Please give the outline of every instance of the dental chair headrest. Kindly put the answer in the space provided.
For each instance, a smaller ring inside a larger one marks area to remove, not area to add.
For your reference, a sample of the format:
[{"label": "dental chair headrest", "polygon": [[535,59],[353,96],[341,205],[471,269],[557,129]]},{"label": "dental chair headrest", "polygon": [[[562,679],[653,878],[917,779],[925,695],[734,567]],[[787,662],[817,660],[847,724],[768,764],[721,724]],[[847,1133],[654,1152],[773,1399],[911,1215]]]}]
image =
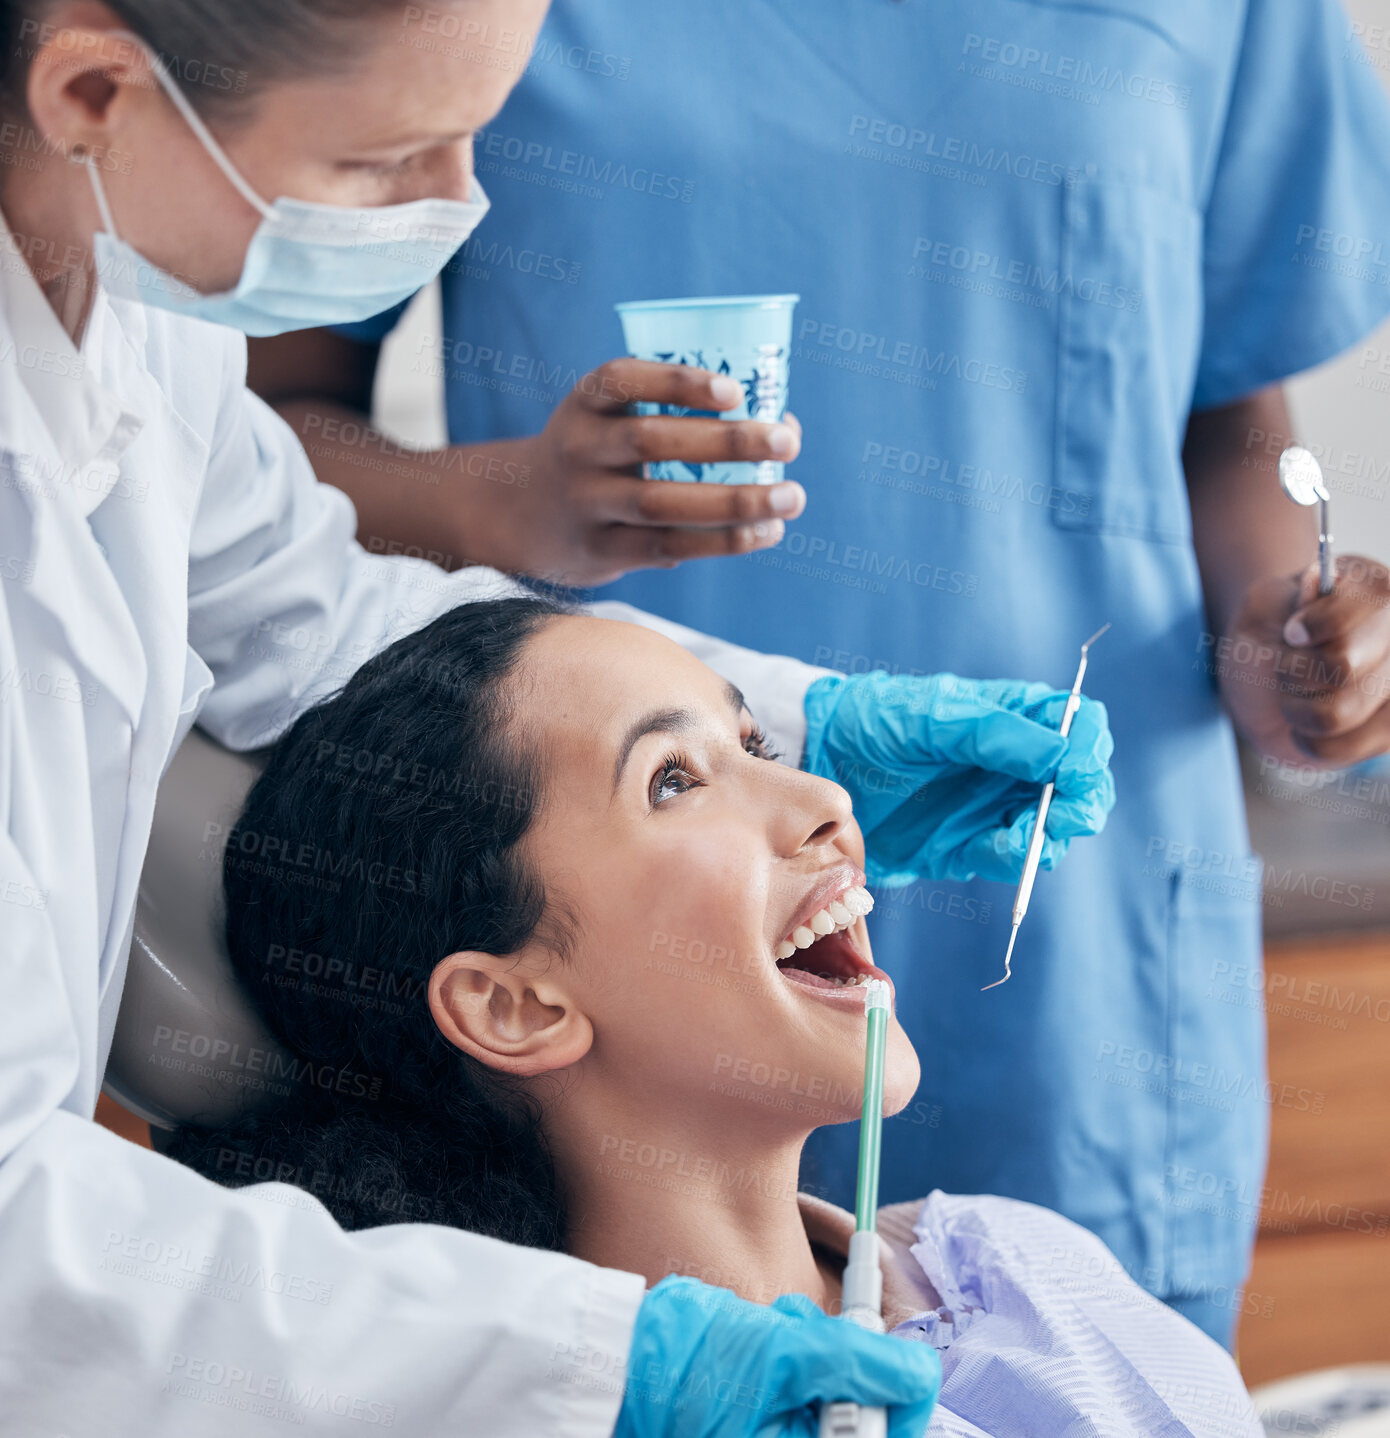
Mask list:
[{"label": "dental chair headrest", "polygon": [[194,728],[174,756],[159,789],[150,842],[139,888],[136,919],[127,975],[103,1087],[120,1104],[158,1128],[222,1125],[259,1103],[288,1094],[293,1060],[248,1002],[237,983],[225,948],[221,880],[225,842],[265,761],[265,754],[236,755]]}]

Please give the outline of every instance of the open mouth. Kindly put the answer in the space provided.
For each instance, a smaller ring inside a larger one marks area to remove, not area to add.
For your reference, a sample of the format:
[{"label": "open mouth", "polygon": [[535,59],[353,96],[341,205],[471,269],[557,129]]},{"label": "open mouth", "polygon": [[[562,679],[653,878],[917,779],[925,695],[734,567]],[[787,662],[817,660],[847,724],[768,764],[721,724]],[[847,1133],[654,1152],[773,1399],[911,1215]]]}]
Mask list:
[{"label": "open mouth", "polygon": [[790,933],[777,944],[775,950],[776,966],[787,980],[811,987],[831,989],[859,986],[876,977],[887,977],[864,957],[854,941],[853,928],[875,906],[872,897],[861,885],[848,885],[795,925]]}]

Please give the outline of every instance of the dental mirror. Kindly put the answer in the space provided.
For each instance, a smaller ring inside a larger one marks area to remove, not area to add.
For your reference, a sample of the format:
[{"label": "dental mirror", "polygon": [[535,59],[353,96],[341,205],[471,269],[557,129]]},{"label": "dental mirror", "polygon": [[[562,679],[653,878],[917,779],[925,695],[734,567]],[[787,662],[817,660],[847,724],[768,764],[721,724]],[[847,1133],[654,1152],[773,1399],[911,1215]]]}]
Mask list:
[{"label": "dental mirror", "polygon": [[1328,509],[1330,497],[1320,465],[1313,454],[1301,446],[1289,446],[1281,453],[1278,464],[1280,484],[1287,496],[1302,507],[1319,506],[1319,594],[1330,594],[1334,588],[1333,565]]},{"label": "dental mirror", "polygon": [[1321,500],[1326,501],[1330,499],[1318,461],[1308,450],[1300,446],[1289,446],[1280,455],[1278,467],[1280,482],[1286,494],[1298,504],[1307,507]]}]

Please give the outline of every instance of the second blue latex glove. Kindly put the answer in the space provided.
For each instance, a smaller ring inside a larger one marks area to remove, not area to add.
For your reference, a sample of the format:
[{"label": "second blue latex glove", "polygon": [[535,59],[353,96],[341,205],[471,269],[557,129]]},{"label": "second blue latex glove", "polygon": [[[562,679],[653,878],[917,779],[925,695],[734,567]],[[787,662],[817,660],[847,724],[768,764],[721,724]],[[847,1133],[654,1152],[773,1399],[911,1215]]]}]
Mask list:
[{"label": "second blue latex glove", "polygon": [[804,1295],[786,1295],[767,1306],[747,1302],[728,1290],[710,1287],[688,1277],[667,1277],[648,1292],[638,1312],[627,1370],[627,1380],[615,1438],[815,1438],[815,1403],[844,1399],[887,1408],[888,1438],[920,1438],[925,1433],[941,1382],[940,1356],[929,1345],[867,1332],[842,1319],[828,1317]]},{"label": "second blue latex glove", "polygon": [[877,672],[851,676],[828,676],[813,682],[806,694],[807,738],[802,768],[839,782],[850,793],[867,848],[866,872],[871,883],[891,887],[925,879],[1016,881],[1020,877],[1042,784],[1055,778],[1056,788],[1046,821],[1041,867],[1051,869],[1065,853],[1071,839],[1100,832],[1116,797],[1108,762],[1114,748],[1104,705],[1083,697],[1066,740],[1057,733],[1068,696],[1044,685],[1005,680],[975,681],[953,675],[903,676]]}]

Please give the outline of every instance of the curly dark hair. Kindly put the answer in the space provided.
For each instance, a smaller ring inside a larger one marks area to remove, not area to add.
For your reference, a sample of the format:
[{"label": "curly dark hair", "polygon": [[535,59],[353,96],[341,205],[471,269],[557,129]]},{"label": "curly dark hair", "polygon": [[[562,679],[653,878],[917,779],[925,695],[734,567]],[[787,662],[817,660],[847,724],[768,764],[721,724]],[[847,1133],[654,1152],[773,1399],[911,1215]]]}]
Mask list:
[{"label": "curly dark hair", "polygon": [[448,1044],[432,1021],[425,995],[431,971],[442,957],[464,949],[508,956],[538,935],[565,962],[570,922],[517,850],[541,805],[540,765],[509,705],[509,683],[529,636],[565,610],[543,598],[514,598],[463,605],[367,662],[337,695],[302,715],[276,746],[229,839],[223,865],[227,943],[238,980],[277,1037],[315,1072],[337,1074],[338,1082],[301,1084],[288,1099],[214,1132],[182,1128],[165,1151],[214,1180],[234,1186],[271,1178],[294,1183],[319,1197],[345,1229],[418,1219],[463,1228],[520,1244],[559,1250],[564,1238],[564,1207],[533,1094]]}]

